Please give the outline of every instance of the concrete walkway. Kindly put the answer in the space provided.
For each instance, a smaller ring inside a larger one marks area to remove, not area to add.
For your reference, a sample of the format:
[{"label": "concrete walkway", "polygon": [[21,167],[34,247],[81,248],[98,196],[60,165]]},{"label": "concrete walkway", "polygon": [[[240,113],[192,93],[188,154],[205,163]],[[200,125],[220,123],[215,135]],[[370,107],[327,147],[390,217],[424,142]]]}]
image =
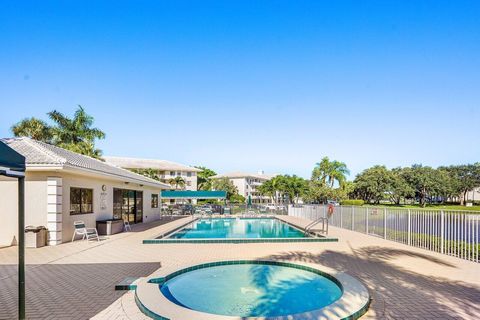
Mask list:
[{"label": "concrete walkway", "polygon": [[[115,292],[113,286],[127,276],[146,276],[159,269],[167,273],[188,264],[227,259],[272,259],[309,262],[340,270],[358,278],[368,287],[373,298],[370,310],[364,317],[370,319],[480,319],[480,264],[465,261],[342,229],[330,228],[330,235],[340,238],[338,243],[292,243],[278,244],[274,243],[244,244],[159,244],[143,245],[142,240],[157,235],[186,222],[189,218],[184,218],[172,222],[164,221],[135,226],[134,232],[119,234],[99,243],[74,242],[58,246],[27,250],[27,314],[29,319],[87,319],[93,317],[97,319],[145,319],[134,304],[132,293]],[[0,249],[0,319],[15,319],[17,306],[16,277],[16,247]],[[297,218],[282,217],[292,223],[301,225],[309,222]]]}]

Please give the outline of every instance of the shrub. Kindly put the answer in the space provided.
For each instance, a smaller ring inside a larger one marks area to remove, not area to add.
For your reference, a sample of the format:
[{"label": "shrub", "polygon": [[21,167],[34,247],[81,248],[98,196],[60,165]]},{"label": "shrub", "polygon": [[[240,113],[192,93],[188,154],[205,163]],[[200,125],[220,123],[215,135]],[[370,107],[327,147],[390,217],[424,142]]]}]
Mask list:
[{"label": "shrub", "polygon": [[364,200],[354,199],[349,199],[347,200],[343,200],[341,201],[341,205],[359,206],[365,205],[364,204]]}]

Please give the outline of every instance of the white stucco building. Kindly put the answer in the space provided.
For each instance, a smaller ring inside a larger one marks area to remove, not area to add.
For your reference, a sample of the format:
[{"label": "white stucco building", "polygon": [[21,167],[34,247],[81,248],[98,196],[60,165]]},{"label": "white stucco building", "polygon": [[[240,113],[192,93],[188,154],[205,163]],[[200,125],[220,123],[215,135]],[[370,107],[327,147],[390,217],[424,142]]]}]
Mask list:
[{"label": "white stucco building", "polygon": [[183,190],[188,190],[197,191],[197,173],[203,171],[197,168],[166,160],[146,159],[122,157],[104,156],[105,162],[126,169],[153,169],[158,171],[158,176],[161,182],[168,184],[170,179],[180,176],[185,180],[186,184]]},{"label": "white stucco building", "polygon": [[[158,177],[161,182],[168,184],[172,178],[181,177],[185,180],[185,186],[177,189],[186,190],[197,191],[197,173],[203,171],[197,168],[166,160],[146,159],[121,157],[105,156],[104,158],[107,163],[126,169],[153,169],[158,171]],[[170,199],[168,203],[176,203],[176,200]],[[176,186],[169,185],[171,189],[175,189]],[[196,200],[191,200],[191,202],[196,203]],[[181,200],[179,203],[183,203]]]},{"label": "white stucco building", "polygon": [[215,179],[222,178],[227,178],[237,187],[239,194],[247,198],[251,195],[252,202],[257,204],[262,203],[267,203],[271,202],[271,198],[267,196],[263,196],[258,192],[257,187],[276,176],[276,174],[266,174],[262,171],[255,174],[254,173],[240,172],[234,172],[216,175],[211,178]]},{"label": "white stucco building", "polygon": [[[126,219],[133,223],[149,222],[160,218],[159,191],[169,189],[169,185],[160,182],[92,158],[28,138],[12,138],[10,139],[1,139],[0,143],[4,143],[26,158],[25,205],[25,225],[44,226],[48,228],[48,244],[53,245],[71,241],[74,221],[81,220],[89,227],[96,227],[96,221],[110,219]],[[0,247],[15,244],[17,237],[17,212],[18,208],[17,183],[15,179],[0,177]]]}]

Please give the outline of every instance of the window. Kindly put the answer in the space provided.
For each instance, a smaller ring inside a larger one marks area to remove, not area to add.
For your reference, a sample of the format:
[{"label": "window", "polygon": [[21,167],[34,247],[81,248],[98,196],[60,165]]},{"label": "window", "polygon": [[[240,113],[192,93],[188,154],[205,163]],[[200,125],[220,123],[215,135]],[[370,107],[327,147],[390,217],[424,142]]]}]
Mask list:
[{"label": "window", "polygon": [[192,172],[187,172],[187,177],[191,177],[192,176]]},{"label": "window", "polygon": [[152,194],[151,197],[151,208],[158,208],[158,194]]},{"label": "window", "polygon": [[77,188],[72,187],[70,190],[70,215],[80,214],[93,213],[93,189]]},{"label": "window", "polygon": [[175,176],[175,172],[174,171],[170,171],[170,176]]},{"label": "window", "polygon": [[181,176],[181,172],[177,172],[177,176]]},{"label": "window", "polygon": [[186,185],[188,186],[191,186],[192,184],[192,182],[190,181],[186,181]]}]

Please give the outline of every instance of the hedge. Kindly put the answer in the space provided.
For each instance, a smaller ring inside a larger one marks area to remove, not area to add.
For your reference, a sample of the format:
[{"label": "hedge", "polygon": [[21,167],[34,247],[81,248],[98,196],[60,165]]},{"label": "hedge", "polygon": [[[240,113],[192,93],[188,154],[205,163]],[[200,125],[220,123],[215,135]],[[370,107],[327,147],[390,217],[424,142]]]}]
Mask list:
[{"label": "hedge", "polygon": [[364,205],[364,200],[350,199],[349,200],[345,200],[341,201],[341,205],[345,205],[360,206]]}]

